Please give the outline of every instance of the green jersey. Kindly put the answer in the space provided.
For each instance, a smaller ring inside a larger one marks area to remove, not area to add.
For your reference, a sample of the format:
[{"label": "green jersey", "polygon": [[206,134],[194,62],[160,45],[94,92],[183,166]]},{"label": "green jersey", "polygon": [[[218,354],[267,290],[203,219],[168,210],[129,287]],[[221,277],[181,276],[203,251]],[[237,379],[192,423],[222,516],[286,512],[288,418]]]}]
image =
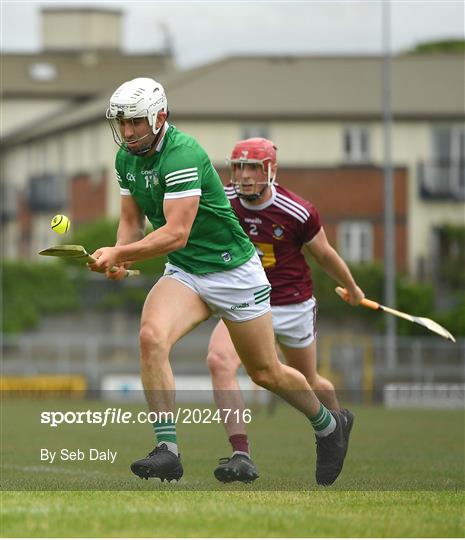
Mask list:
[{"label": "green jersey", "polygon": [[200,195],[199,208],[193,224],[187,244],[184,248],[168,254],[168,261],[188,272],[195,274],[203,274],[228,270],[238,267],[249,260],[255,252],[255,248],[243,230],[225,194],[223,186],[218,175],[206,153],[196,140],[178,130],[173,126],[169,126],[159,147],[154,155],[148,157],[133,155],[123,149],[119,150],[116,157],[116,174],[122,195],[131,195],[141,210],[147,217],[155,230],[166,224],[163,208],[164,200]]}]

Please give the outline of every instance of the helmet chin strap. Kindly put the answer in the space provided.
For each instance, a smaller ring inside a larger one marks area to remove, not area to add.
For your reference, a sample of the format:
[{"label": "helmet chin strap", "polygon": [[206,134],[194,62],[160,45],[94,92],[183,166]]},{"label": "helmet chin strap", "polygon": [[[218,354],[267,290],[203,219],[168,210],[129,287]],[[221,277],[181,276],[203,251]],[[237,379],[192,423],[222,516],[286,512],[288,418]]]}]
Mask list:
[{"label": "helmet chin strap", "polygon": [[[134,155],[144,155],[150,152],[158,143],[161,137],[165,123],[165,121],[155,133],[155,136],[152,142],[148,145],[144,147],[140,148],[136,150],[131,150],[126,143],[125,147],[126,151]],[[148,134],[138,140],[142,140],[150,134]]]},{"label": "helmet chin strap", "polygon": [[260,199],[263,195],[266,190],[269,186],[269,184],[266,184],[260,192],[258,193],[248,195],[242,194],[238,191],[236,190],[238,197],[248,201],[255,201]]},{"label": "helmet chin strap", "polygon": [[242,194],[237,190],[234,184],[234,188],[238,197],[245,200],[250,201],[254,201],[258,200],[262,198],[267,188],[272,186],[275,180],[275,176],[271,177],[271,165],[269,162],[268,167],[268,180],[262,190],[258,193],[248,195]]}]

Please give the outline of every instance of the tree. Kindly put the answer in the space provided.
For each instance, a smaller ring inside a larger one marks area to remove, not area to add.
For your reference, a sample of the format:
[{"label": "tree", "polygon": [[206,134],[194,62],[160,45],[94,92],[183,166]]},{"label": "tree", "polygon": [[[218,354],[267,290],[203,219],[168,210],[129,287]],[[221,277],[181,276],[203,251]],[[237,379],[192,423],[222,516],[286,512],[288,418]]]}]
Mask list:
[{"label": "tree", "polygon": [[461,39],[450,39],[448,40],[443,40],[427,42],[422,43],[418,44],[409,52],[430,54],[433,53],[465,53],[465,40]]}]

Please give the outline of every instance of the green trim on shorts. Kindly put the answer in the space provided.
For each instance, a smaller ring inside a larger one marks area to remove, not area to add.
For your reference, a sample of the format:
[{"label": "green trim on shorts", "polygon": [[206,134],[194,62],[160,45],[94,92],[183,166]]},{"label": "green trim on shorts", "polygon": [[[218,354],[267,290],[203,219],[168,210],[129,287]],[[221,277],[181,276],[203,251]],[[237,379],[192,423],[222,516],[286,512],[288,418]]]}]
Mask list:
[{"label": "green trim on shorts", "polygon": [[255,304],[258,304],[269,299],[271,292],[271,286],[266,286],[266,287],[254,293]]}]

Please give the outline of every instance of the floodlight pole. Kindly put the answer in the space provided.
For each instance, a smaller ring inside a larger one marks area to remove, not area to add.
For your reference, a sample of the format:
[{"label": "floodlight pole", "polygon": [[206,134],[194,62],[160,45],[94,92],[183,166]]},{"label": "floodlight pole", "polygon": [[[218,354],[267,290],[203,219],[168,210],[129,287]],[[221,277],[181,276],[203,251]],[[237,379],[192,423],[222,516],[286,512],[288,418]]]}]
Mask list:
[{"label": "floodlight pole", "polygon": [[[396,268],[395,223],[394,183],[392,157],[392,102],[391,89],[392,85],[391,70],[391,19],[390,0],[382,0],[383,66],[383,116],[384,162],[384,195],[385,199],[384,210],[384,289],[385,305],[396,308],[396,292],[395,288]],[[397,325],[395,317],[386,316],[386,332],[385,336],[386,366],[390,372],[397,366]]]}]

